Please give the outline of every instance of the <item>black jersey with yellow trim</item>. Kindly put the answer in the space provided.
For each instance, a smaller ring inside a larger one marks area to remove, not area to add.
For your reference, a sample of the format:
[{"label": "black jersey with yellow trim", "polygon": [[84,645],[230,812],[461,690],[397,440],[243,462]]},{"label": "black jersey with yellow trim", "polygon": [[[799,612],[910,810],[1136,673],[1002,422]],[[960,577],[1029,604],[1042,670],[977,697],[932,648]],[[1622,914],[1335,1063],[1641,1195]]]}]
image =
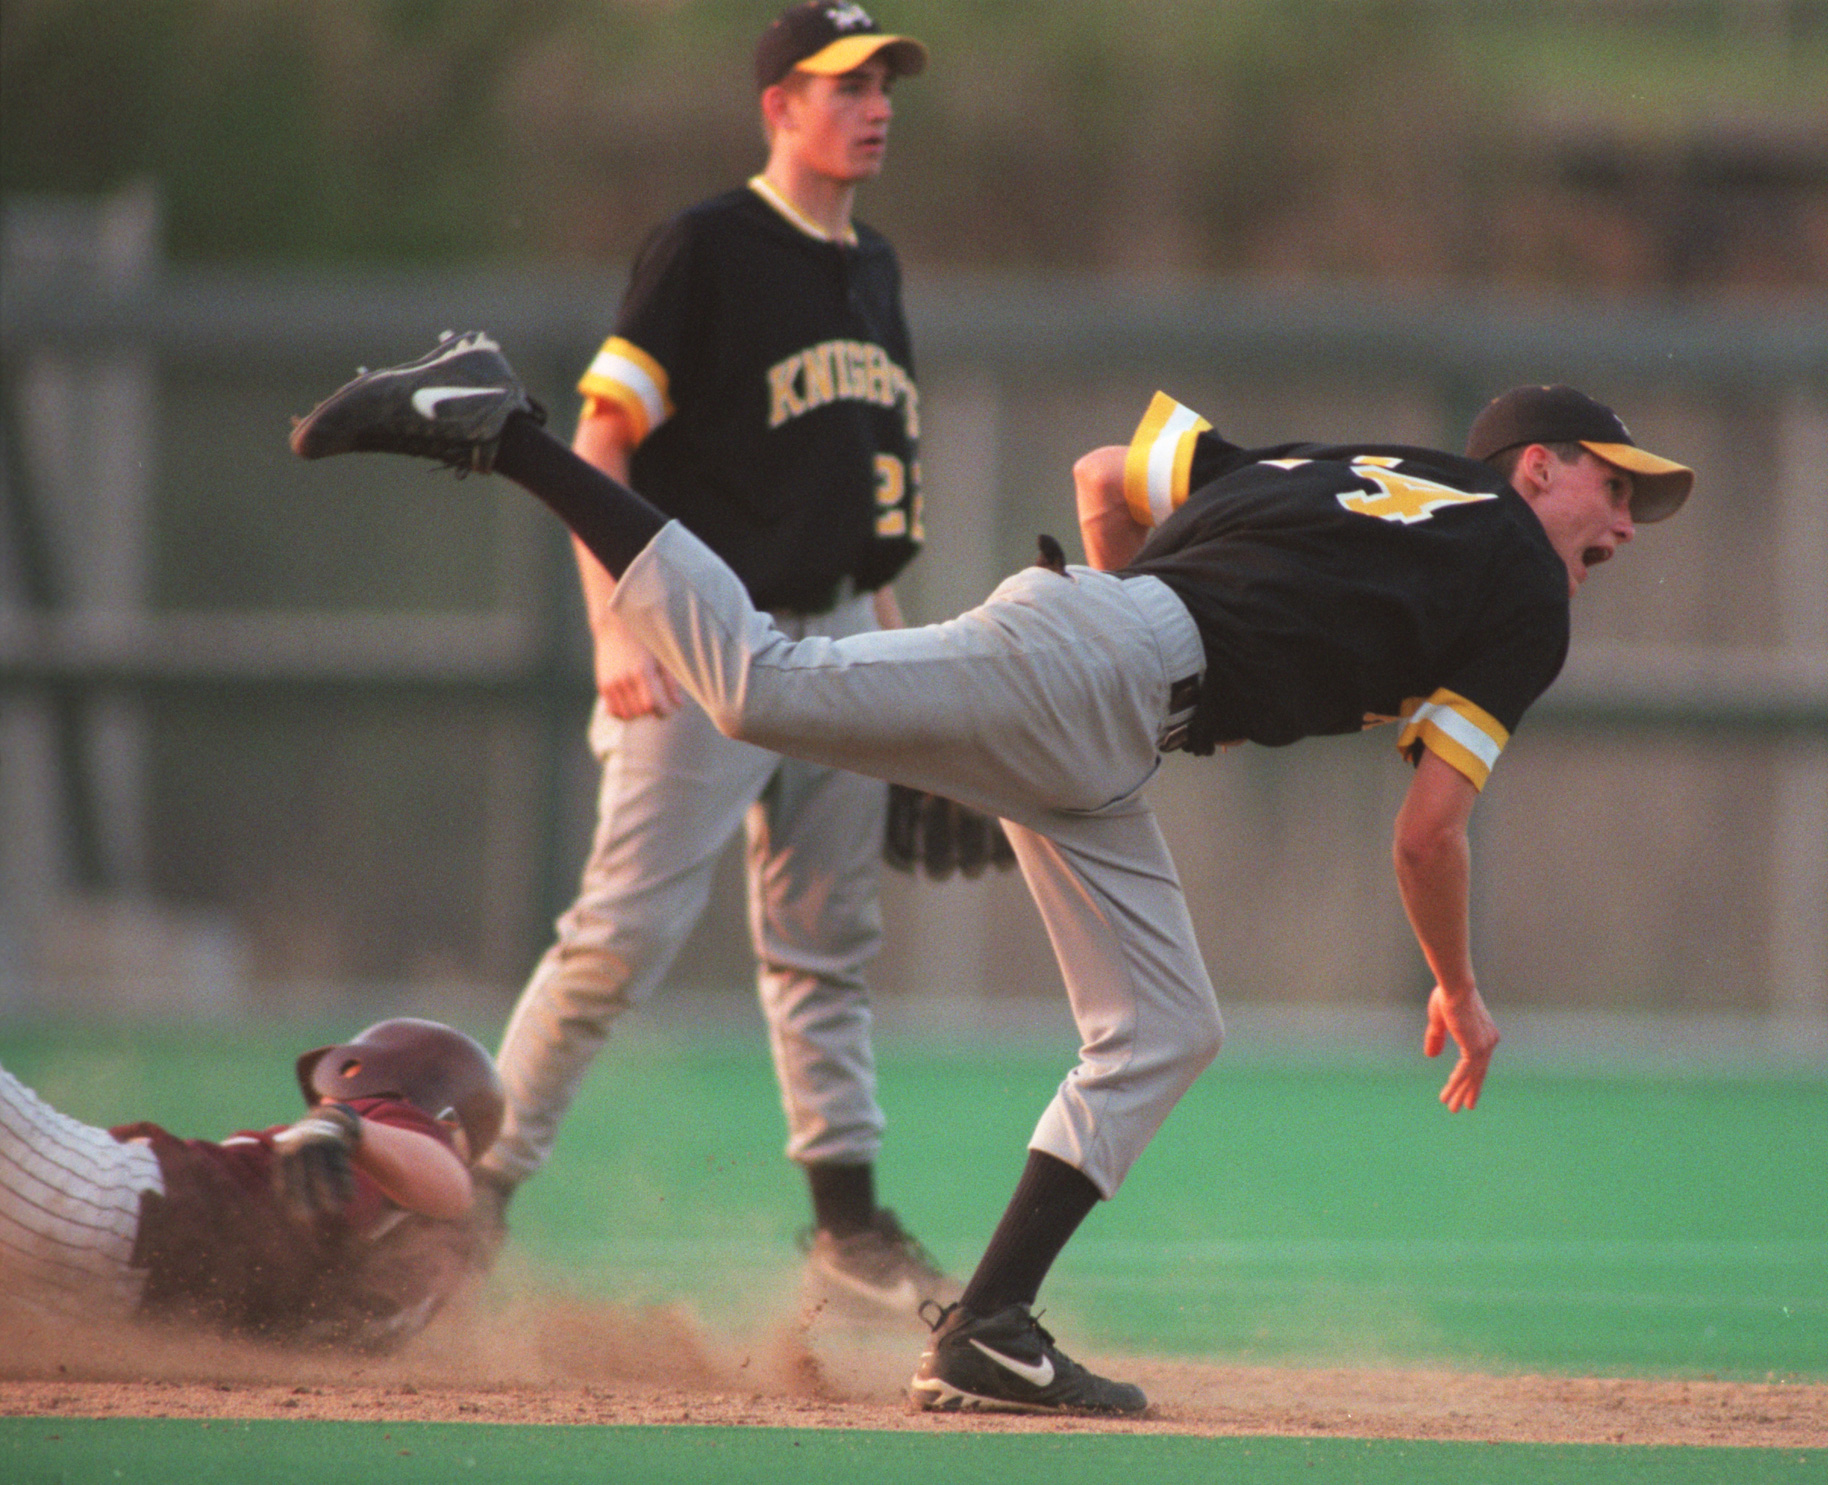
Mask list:
[{"label": "black jersey with yellow trim", "polygon": [[1569,630],[1567,574],[1535,515],[1492,467],[1440,451],[1406,446],[1294,444],[1262,449],[1240,449],[1204,427],[1185,426],[1164,440],[1159,426],[1138,431],[1154,444],[1158,484],[1147,514],[1170,508],[1125,572],[1154,574],[1180,595],[1199,627],[1207,657],[1206,678],[1189,732],[1190,752],[1240,740],[1274,746],[1390,721],[1402,723],[1397,743],[1413,760],[1422,748],[1436,752],[1480,787],[1527,708],[1550,685],[1565,659]]},{"label": "black jersey with yellow trim", "polygon": [[636,437],[630,482],[664,513],[680,519],[730,564],[762,607],[807,611],[825,607],[843,579],[869,591],[891,581],[922,543],[918,401],[898,263],[886,238],[859,223],[848,240],[831,240],[767,191],[760,179],[676,215],[653,234],[638,256],[614,331],[578,384],[588,400],[617,404]]}]

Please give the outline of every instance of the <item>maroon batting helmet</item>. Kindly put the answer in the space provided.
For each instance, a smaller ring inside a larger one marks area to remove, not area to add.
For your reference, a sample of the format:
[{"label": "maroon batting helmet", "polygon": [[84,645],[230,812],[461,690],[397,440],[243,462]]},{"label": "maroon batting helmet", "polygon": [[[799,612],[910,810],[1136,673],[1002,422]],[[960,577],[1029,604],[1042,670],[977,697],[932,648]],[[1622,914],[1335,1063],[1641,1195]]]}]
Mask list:
[{"label": "maroon batting helmet", "polygon": [[456,1118],[464,1129],[473,1161],[492,1145],[504,1120],[505,1096],[500,1076],[489,1053],[469,1036],[435,1021],[403,1017],[380,1021],[366,1029],[349,1042],[307,1051],[296,1060],[297,1079],[308,1105],[323,1099],[343,1100],[390,1096],[406,1101],[435,1119]]}]

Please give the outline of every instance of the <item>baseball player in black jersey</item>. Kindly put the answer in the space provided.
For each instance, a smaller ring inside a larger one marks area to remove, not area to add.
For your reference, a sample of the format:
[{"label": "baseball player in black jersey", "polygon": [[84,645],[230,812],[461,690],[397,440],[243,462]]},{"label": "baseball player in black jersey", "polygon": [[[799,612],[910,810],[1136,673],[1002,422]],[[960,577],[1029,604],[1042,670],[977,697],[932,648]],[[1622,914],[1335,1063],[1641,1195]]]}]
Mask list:
[{"label": "baseball player in black jersey", "polygon": [[439,354],[500,398],[430,425],[408,407],[425,362],[356,379],[294,431],[301,456],[380,448],[502,471],[548,503],[619,579],[614,607],[730,737],[929,789],[1002,816],[1058,956],[1083,1046],[1037,1126],[1016,1191],[959,1303],[940,1309],[910,1389],[916,1407],[1136,1413],[1147,1405],[1139,1388],[1099,1377],[1063,1354],[1032,1316],[1040,1282],[1096,1201],[1110,1197],[1180,1095],[1219,1051],[1223,1027],[1171,858],[1142,793],[1165,751],[1255,741],[1271,745],[1388,722],[1415,774],[1397,819],[1393,862],[1404,905],[1434,976],[1422,1049],[1434,1057],[1451,1035],[1460,1053],[1440,1097],[1453,1112],[1475,1107],[1498,1036],[1475,979],[1468,938],[1469,820],[1481,787],[1523,715],[1563,663],[1571,594],[1644,523],[1670,516],[1690,492],[1692,472],[1638,448],[1614,412],[1569,387],[1522,387],[1500,396],[1474,421],[1465,456],[1393,445],[1236,447],[1180,406],[1158,396],[1131,443],[1086,454],[1073,471],[1088,566],[1038,565],[1006,580],[981,606],[945,624],[841,638],[793,638],[753,606],[730,569],[682,526],[583,464],[560,468],[498,349],[481,338]]},{"label": "baseball player in black jersey", "polygon": [[[900,622],[889,585],[921,545],[919,406],[897,261],[887,239],[851,217],[855,187],[880,171],[891,115],[890,84],[925,66],[920,43],[881,31],[859,6],[818,1],[785,11],[760,38],[754,64],[770,151],[765,168],[745,185],[689,209],[657,229],[639,252],[613,333],[585,372],[575,450],[693,530],[737,572],[751,600],[794,636],[845,636]],[[873,1167],[882,1139],[864,971],[882,936],[874,866],[882,850],[886,791],[881,781],[726,739],[613,611],[614,580],[580,544],[578,551],[600,695],[588,736],[602,767],[598,823],[578,895],[512,1013],[498,1056],[508,1093],[507,1126],[479,1175],[500,1201],[548,1160],[561,1122],[616,1016],[652,996],[704,908],[722,849],[746,825],[749,914],[765,1017],[788,1126],[787,1154],[808,1173],[814,1211],[806,1274],[818,1297],[912,1314],[923,1299],[957,1293],[874,1194]]]}]

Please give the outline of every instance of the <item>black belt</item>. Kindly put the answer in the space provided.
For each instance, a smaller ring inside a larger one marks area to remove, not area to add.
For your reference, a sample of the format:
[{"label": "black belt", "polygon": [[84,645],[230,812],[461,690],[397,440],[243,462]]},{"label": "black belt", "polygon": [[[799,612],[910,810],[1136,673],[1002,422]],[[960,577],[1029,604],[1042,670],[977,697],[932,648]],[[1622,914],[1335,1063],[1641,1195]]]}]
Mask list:
[{"label": "black belt", "polygon": [[1198,701],[1202,676],[1195,674],[1178,679],[1171,685],[1167,713],[1168,720],[1158,740],[1158,750],[1164,752],[1180,750],[1187,741],[1192,715]]},{"label": "black belt", "polygon": [[758,603],[756,607],[765,609],[772,613],[798,617],[818,617],[830,613],[862,592],[853,577],[846,574],[819,590],[799,595],[791,601],[764,603]]}]

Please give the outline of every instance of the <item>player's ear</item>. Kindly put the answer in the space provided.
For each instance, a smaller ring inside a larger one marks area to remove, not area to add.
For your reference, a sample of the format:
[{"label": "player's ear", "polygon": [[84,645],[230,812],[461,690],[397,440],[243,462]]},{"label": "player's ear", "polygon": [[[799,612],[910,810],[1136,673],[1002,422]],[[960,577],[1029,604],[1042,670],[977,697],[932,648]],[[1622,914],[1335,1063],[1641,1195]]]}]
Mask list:
[{"label": "player's ear", "polygon": [[1550,449],[1541,444],[1530,444],[1519,454],[1514,469],[1513,484],[1517,490],[1528,498],[1545,489],[1548,482],[1548,467],[1554,457]]},{"label": "player's ear", "polygon": [[791,94],[788,84],[784,81],[767,87],[760,95],[760,106],[765,137],[771,142],[787,121],[791,104]]},{"label": "player's ear", "polygon": [[811,74],[799,71],[791,71],[779,82],[764,90],[760,100],[764,131],[771,143],[778,133],[792,124],[798,102],[804,97],[808,86],[813,80]]}]

